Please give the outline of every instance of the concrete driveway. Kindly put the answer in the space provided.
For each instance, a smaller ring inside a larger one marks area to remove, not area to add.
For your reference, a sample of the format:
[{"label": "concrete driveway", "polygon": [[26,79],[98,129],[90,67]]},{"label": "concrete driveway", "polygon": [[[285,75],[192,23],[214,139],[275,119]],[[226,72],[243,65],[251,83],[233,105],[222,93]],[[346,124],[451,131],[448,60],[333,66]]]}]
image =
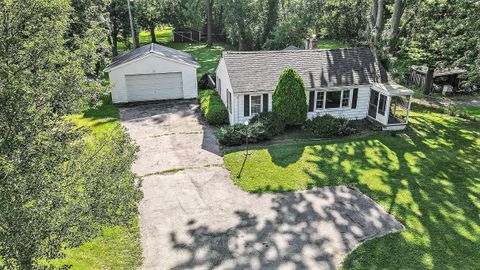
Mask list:
[{"label": "concrete driveway", "polygon": [[230,181],[228,172],[223,166],[223,160],[211,129],[200,123],[195,104],[186,102],[143,105],[120,109],[121,121],[140,147],[139,158],[132,168],[137,174],[145,176],[143,183],[144,198],[140,205],[141,234],[145,269],[337,269],[346,254],[367,239],[402,230],[403,226],[365,195],[344,186],[274,194],[253,194],[242,191]]}]

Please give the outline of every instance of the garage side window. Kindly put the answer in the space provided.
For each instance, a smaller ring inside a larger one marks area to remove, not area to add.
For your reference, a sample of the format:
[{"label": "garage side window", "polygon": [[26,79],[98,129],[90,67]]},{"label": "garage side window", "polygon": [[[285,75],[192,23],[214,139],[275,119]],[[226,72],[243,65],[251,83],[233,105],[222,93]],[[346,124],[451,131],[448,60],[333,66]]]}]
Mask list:
[{"label": "garage side window", "polygon": [[232,114],[232,96],[231,92],[227,90],[227,108],[230,114],[231,112]]},{"label": "garage side window", "polygon": [[218,80],[217,85],[217,92],[220,93],[221,91],[221,79],[220,78],[216,79]]}]

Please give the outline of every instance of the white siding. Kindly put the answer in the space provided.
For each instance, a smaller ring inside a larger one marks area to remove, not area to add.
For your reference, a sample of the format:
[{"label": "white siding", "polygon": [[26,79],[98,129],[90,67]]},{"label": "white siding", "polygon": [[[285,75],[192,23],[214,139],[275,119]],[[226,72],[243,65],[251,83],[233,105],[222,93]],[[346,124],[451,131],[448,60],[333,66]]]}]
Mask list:
[{"label": "white siding", "polygon": [[[234,94],[233,90],[231,86],[230,80],[226,66],[223,58],[221,58],[217,67],[216,73],[217,87],[217,91],[218,91],[225,106],[227,106],[227,91],[230,91],[232,94],[232,113],[229,112],[229,121],[231,124],[234,123],[234,120],[236,116],[237,107],[235,102],[236,98]],[[221,83],[218,83],[220,79]]]},{"label": "white siding", "polygon": [[[306,116],[310,119],[316,116],[320,116],[325,114],[329,114],[335,117],[341,117],[349,119],[363,119],[367,116],[370,90],[369,86],[359,86],[357,102],[357,109],[344,108],[346,109],[327,109],[319,111],[313,112],[308,112]],[[244,123],[248,119],[252,117],[244,117],[244,94],[239,94],[234,96],[234,101],[236,109],[234,112],[235,116],[234,121],[230,123]],[[272,109],[272,93],[269,93],[269,111],[273,110]],[[257,93],[251,93],[254,95],[263,94],[266,92],[259,92]],[[351,100],[353,96],[353,86],[350,93]],[[306,92],[307,98],[307,103],[308,105],[309,92]],[[344,89],[350,89],[349,87]]]},{"label": "white siding", "polygon": [[142,58],[140,58],[122,66],[115,68],[109,72],[109,76],[112,87],[112,99],[114,103],[122,103],[129,102],[128,95],[128,90],[125,75],[140,75],[179,72],[182,74],[183,92],[183,98],[188,99],[197,97],[197,76],[196,67],[189,65],[180,63],[160,57],[154,54],[150,54]]},{"label": "white siding", "polygon": [[[346,109],[339,108],[333,109],[325,109],[318,111],[308,113],[307,116],[310,119],[316,116],[320,116],[322,115],[329,114],[335,117],[340,117],[350,119],[352,120],[357,119],[361,119],[366,118],[368,110],[369,100],[370,94],[370,90],[369,86],[359,86],[358,88],[357,109],[344,108]],[[343,89],[350,89],[350,100],[353,96],[353,87],[347,87]],[[307,91],[307,101],[309,96]]]},{"label": "white siding", "polygon": [[[246,94],[240,94],[235,96],[236,103],[239,105],[237,105],[237,109],[235,112],[236,116],[234,120],[235,120],[235,122],[231,122],[231,124],[238,123],[244,123],[244,122],[252,117],[251,115],[246,117],[244,115],[244,95]],[[268,93],[268,111],[272,110],[272,92]],[[260,95],[267,94],[267,92],[254,92],[256,93],[251,93],[251,95]],[[263,99],[262,101],[262,107],[263,105]]]}]

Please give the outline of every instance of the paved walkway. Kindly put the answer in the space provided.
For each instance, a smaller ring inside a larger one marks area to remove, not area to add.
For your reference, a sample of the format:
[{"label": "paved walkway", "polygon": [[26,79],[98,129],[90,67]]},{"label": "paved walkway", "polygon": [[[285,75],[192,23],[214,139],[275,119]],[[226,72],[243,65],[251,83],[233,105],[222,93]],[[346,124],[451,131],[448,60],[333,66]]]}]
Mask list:
[{"label": "paved walkway", "polygon": [[219,149],[211,130],[199,122],[194,104],[179,102],[121,108],[120,113],[122,122],[140,147],[139,158],[132,168],[138,175],[145,175],[143,184],[144,198],[140,205],[140,218],[144,264],[143,269],[337,269],[346,254],[367,239],[403,229],[402,225],[365,195],[346,187],[321,188],[305,191],[274,194],[252,194],[243,191],[233,184],[219,154]]}]

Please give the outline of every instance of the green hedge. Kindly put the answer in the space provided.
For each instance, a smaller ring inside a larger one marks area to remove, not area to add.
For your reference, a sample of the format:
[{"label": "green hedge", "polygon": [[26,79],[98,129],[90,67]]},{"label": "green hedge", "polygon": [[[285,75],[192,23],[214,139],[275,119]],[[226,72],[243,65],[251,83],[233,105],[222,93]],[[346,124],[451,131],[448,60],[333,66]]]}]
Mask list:
[{"label": "green hedge", "polygon": [[[270,139],[275,136],[284,132],[285,125],[273,112],[265,112],[255,116],[250,120],[250,124],[248,126],[248,130],[249,142],[254,143]],[[244,144],[246,140],[247,127],[242,124],[234,124],[236,125],[222,127],[216,131],[216,135],[221,145],[228,146],[235,146]]]},{"label": "green hedge", "polygon": [[199,93],[199,98],[200,108],[207,123],[214,125],[221,125],[229,123],[228,112],[223,102],[218,94],[215,90],[201,90]]},{"label": "green hedge", "polygon": [[307,120],[303,127],[307,132],[315,136],[322,137],[347,136],[352,134],[356,132],[356,131],[353,127],[349,126],[349,120],[342,118],[336,118],[330,115],[326,114],[326,115],[314,117],[314,118]]}]

